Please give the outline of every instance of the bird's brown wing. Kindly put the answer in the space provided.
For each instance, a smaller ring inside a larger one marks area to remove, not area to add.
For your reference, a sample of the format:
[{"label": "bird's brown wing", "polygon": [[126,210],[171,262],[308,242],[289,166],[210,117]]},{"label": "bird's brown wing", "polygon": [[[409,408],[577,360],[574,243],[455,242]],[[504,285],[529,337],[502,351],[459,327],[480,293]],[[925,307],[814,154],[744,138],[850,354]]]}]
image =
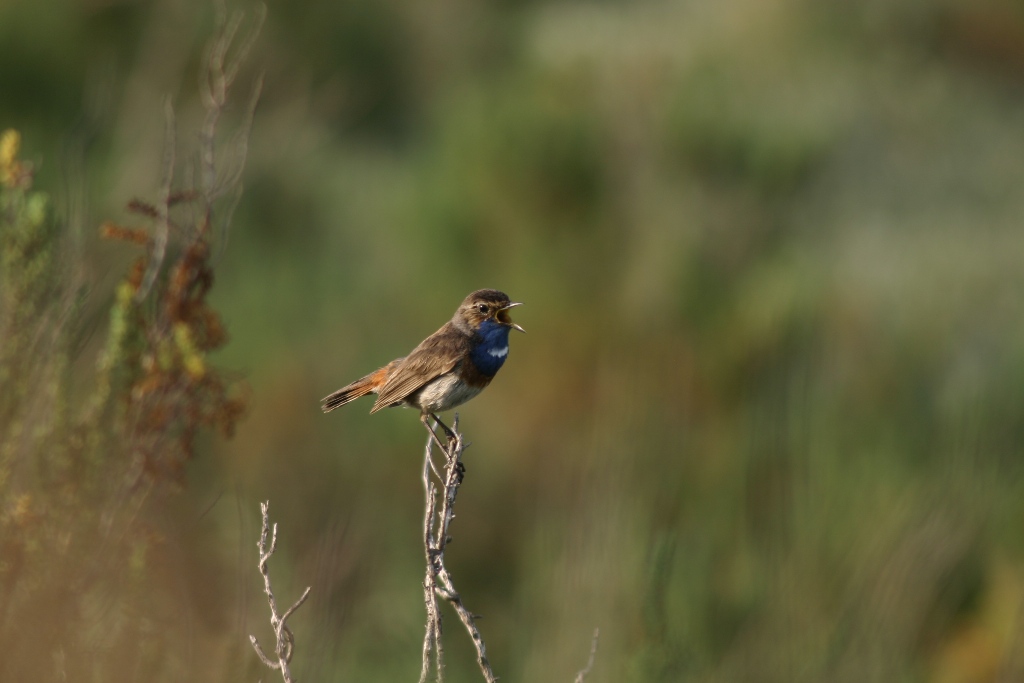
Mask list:
[{"label": "bird's brown wing", "polygon": [[465,354],[468,341],[463,334],[452,328],[451,322],[426,339],[418,346],[390,373],[371,410],[371,414],[381,409],[403,400],[437,377],[453,370]]}]

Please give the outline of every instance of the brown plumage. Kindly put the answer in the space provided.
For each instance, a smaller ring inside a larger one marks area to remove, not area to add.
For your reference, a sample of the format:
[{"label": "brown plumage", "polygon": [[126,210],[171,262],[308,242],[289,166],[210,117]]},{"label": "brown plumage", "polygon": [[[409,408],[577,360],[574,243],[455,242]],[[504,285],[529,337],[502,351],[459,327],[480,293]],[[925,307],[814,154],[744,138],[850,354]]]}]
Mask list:
[{"label": "brown plumage", "polygon": [[425,426],[428,415],[438,421],[435,413],[453,408],[474,397],[488,385],[508,356],[508,334],[511,329],[524,330],[512,321],[507,311],[521,304],[510,301],[508,296],[498,290],[484,289],[472,293],[463,301],[451,320],[427,338],[408,354],[330,394],[322,400],[322,411],[328,412],[367,394],[377,394],[371,414],[385,407],[404,406],[419,409]]}]

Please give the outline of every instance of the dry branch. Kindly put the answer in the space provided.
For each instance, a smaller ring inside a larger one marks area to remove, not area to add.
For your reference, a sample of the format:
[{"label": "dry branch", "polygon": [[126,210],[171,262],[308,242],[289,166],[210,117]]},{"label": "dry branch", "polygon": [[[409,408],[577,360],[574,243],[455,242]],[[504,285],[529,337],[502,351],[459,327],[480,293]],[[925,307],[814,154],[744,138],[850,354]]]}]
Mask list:
[{"label": "dry branch", "polygon": [[486,655],[486,648],[481,634],[475,623],[475,616],[465,606],[444,563],[445,548],[450,538],[447,531],[454,516],[454,503],[465,472],[461,459],[466,444],[458,430],[458,415],[456,415],[448,439],[448,449],[443,451],[446,461],[441,479],[440,511],[437,510],[438,488],[430,478],[431,471],[438,472],[432,460],[433,437],[429,437],[426,444],[423,471],[423,481],[426,499],[424,526],[424,541],[426,564],[426,575],[424,581],[424,596],[427,615],[420,683],[425,683],[429,672],[432,652],[436,681],[443,682],[443,668],[442,619],[437,600],[438,595],[451,604],[474,644],[480,669],[486,681],[490,683],[497,681]]},{"label": "dry branch", "polygon": [[289,666],[294,650],[294,634],[287,625],[287,619],[305,602],[312,588],[308,586],[298,600],[282,614],[279,613],[275,597],[272,589],[268,566],[268,561],[276,549],[277,535],[277,527],[276,523],[271,526],[269,522],[269,501],[261,503],[262,527],[259,545],[259,570],[264,580],[264,587],[271,613],[270,621],[276,640],[274,651],[276,659],[267,656],[255,636],[249,635],[250,641],[262,662],[272,669],[281,671],[284,683],[294,683]]},{"label": "dry branch", "polygon": [[574,683],[584,683],[585,677],[589,674],[593,667],[595,660],[599,638],[599,629],[595,628],[591,644],[588,660],[584,668],[577,673]]}]

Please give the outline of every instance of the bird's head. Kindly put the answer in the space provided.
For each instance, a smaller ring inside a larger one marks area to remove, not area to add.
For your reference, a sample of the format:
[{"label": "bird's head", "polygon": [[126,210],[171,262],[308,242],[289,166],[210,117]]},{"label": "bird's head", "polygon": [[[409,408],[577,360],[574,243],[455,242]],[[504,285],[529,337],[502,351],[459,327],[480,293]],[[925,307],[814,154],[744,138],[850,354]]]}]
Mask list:
[{"label": "bird's head", "polygon": [[522,304],[518,302],[511,302],[508,296],[501,291],[490,289],[481,289],[472,293],[463,301],[455,315],[455,323],[462,323],[471,330],[477,330],[486,321],[491,320],[500,325],[525,332],[523,328],[511,320],[509,310]]}]

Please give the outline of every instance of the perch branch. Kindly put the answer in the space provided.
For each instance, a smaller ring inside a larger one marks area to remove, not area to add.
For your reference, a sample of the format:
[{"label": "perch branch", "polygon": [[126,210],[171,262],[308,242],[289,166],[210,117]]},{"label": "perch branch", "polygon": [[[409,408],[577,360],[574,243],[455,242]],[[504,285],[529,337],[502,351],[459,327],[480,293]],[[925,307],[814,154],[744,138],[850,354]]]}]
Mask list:
[{"label": "perch branch", "polygon": [[474,644],[480,669],[486,681],[492,683],[497,681],[487,658],[485,644],[476,623],[476,617],[465,606],[444,563],[444,552],[450,537],[448,533],[451,522],[454,518],[454,503],[465,472],[461,459],[466,444],[458,430],[458,415],[456,415],[451,429],[446,431],[448,438],[447,448],[441,448],[446,461],[441,481],[440,510],[437,510],[438,488],[430,478],[431,469],[436,473],[432,459],[433,444],[437,439],[435,430],[440,423],[437,419],[426,444],[423,471],[423,479],[426,501],[424,528],[424,538],[426,565],[424,588],[427,621],[420,681],[425,683],[430,667],[431,651],[433,656],[436,679],[439,683],[443,681],[442,621],[436,598],[440,596],[451,604]]},{"label": "perch branch", "polygon": [[429,477],[432,466],[430,459],[430,443],[429,440],[424,464],[423,473],[424,488],[427,494],[424,522],[424,544],[427,568],[423,586],[427,618],[423,647],[421,673],[419,683],[426,683],[430,668],[431,652],[436,650],[435,663],[437,671],[436,677],[439,682],[443,680],[443,652],[439,649],[440,641],[439,635],[441,618],[438,609],[435,590],[436,584],[434,573],[431,569],[433,540],[432,527],[435,508],[435,488]]}]

